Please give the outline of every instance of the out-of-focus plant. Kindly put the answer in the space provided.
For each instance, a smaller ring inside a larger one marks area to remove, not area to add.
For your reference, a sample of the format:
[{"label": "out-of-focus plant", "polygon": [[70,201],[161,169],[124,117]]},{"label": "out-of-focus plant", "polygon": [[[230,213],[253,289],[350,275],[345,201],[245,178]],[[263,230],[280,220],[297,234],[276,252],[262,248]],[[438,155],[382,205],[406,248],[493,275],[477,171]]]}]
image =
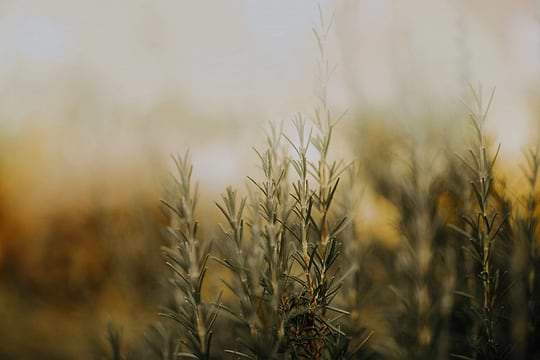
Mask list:
[{"label": "out-of-focus plant", "polygon": [[149,330],[145,335],[145,340],[144,344],[146,349],[145,358],[163,360],[173,360],[177,359],[180,352],[180,340],[179,342],[180,334],[177,328],[161,322],[157,322],[151,326]]},{"label": "out-of-focus plant", "polygon": [[[393,315],[395,323],[393,327],[403,355],[408,358],[421,359],[444,358],[447,354],[442,350],[444,339],[441,335],[447,330],[445,322],[452,310],[451,296],[455,280],[452,250],[447,244],[447,236],[439,211],[439,200],[444,189],[442,181],[433,166],[437,160],[419,155],[423,148],[412,150],[408,161],[409,165],[403,177],[393,182],[392,199],[400,214],[398,229],[402,241],[396,263],[394,283],[391,287],[399,302],[398,311]],[[431,154],[425,150],[424,155]]]},{"label": "out-of-focus plant", "polygon": [[444,225],[449,212],[448,205],[443,200],[454,197],[452,188],[459,177],[451,174],[451,162],[440,156],[434,156],[431,146],[427,141],[421,141],[421,135],[415,140],[408,138],[409,143],[393,144],[392,152],[401,154],[401,156],[394,155],[389,163],[371,165],[368,169],[375,170],[368,175],[377,194],[394,207],[398,216],[395,226],[399,242],[391,257],[383,265],[390,291],[390,301],[386,303],[379,299],[378,304],[384,314],[395,345],[387,340],[383,351],[385,358],[443,359],[447,358],[451,346],[450,331],[451,318],[454,311],[454,291],[459,277],[456,273],[456,259],[454,245],[451,241],[451,233]]},{"label": "out-of-focus plant", "polygon": [[514,254],[512,264],[512,277],[514,281],[512,313],[515,348],[514,356],[527,359],[534,359],[540,356],[540,346],[537,340],[540,336],[540,304],[538,300],[540,296],[540,251],[538,241],[538,221],[537,217],[538,203],[537,197],[538,187],[537,183],[540,170],[540,151],[538,147],[526,149],[525,156],[526,162],[522,169],[527,185],[527,193],[516,200],[519,205],[514,213],[513,222]]},{"label": "out-of-focus plant", "polygon": [[109,360],[127,360],[131,359],[133,354],[125,349],[125,344],[123,343],[123,339],[121,331],[118,327],[111,322],[107,323],[107,331],[105,340],[107,345],[106,349],[99,351],[103,353],[99,358]]}]

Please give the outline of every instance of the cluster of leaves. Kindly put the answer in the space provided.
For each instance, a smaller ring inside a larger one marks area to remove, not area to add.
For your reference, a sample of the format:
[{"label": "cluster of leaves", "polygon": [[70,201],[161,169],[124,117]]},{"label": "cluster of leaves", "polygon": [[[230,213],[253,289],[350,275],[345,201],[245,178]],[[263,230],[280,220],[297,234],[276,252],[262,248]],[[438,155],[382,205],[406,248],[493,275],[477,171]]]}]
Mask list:
[{"label": "cluster of leaves", "polygon": [[[227,226],[222,228],[229,245],[225,247],[220,262],[232,272],[234,281],[225,283],[238,299],[238,307],[226,311],[244,328],[243,336],[239,336],[238,348],[226,351],[241,357],[257,359],[276,358],[338,359],[351,357],[358,349],[349,349],[347,336],[340,328],[339,319],[350,313],[332,305],[341,288],[343,282],[338,265],[341,245],[338,238],[348,224],[346,218],[332,219],[331,209],[339,182],[339,177],[345,168],[340,162],[327,162],[327,157],[333,123],[327,122],[326,132],[314,137],[307,129],[303,115],[298,115],[294,122],[298,142],[294,141],[274,129],[268,137],[268,148],[258,153],[264,178],[260,181],[250,178],[252,185],[249,222],[244,220],[243,214],[247,199],[238,200],[236,191],[228,189],[219,207],[227,221]],[[296,157],[291,159],[283,155],[281,144],[284,138],[294,150]],[[310,146],[314,146],[320,156],[317,162],[309,161],[307,156]],[[293,169],[296,180],[289,186],[288,179],[289,168]],[[250,228],[248,240],[244,231],[245,223]],[[318,186],[312,188],[312,181]]]}]

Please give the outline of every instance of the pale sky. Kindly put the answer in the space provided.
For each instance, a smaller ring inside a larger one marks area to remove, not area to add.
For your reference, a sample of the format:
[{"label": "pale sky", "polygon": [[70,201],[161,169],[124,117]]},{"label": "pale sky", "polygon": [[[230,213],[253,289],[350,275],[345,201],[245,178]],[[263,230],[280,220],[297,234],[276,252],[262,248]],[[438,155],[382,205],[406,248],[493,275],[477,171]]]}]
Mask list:
[{"label": "pale sky", "polygon": [[[318,19],[316,2],[312,0],[234,0],[230,1],[142,0],[100,0],[90,1],[56,0],[4,0],[0,6],[0,73],[4,89],[17,89],[29,98],[26,107],[56,100],[61,107],[67,102],[53,98],[71,90],[65,88],[86,79],[93,82],[107,101],[125,107],[151,107],[168,93],[177,93],[187,98],[195,108],[213,106],[241,111],[246,108],[268,111],[271,106],[278,115],[310,101],[316,51],[311,29]],[[415,80],[417,87],[427,88],[441,97],[451,97],[456,86],[453,78],[459,73],[460,62],[465,62],[472,80],[505,87],[530,87],[537,81],[540,56],[539,24],[532,2],[476,1],[476,5],[460,0],[344,0],[321,2],[327,14],[335,7],[337,15],[334,59],[346,80],[337,78],[335,83],[353,82],[367,102],[389,102],[399,86],[395,82]]]},{"label": "pale sky", "polygon": [[[6,131],[27,131],[31,123],[49,128],[74,126],[74,135],[65,135],[60,146],[92,159],[95,151],[110,151],[122,159],[150,146],[165,152],[182,152],[186,146],[195,147],[208,164],[221,156],[231,159],[243,158],[239,143],[229,146],[231,136],[252,139],[269,120],[284,120],[295,112],[309,110],[313,105],[317,49],[311,29],[318,21],[317,1],[309,0],[92,0],[3,0],[0,4],[0,121]],[[532,1],[398,0],[330,0],[321,2],[327,17],[335,8],[336,19],[329,45],[330,56],[338,69],[331,84],[330,99],[337,107],[357,109],[386,106],[410,109],[410,116],[394,120],[411,122],[414,115],[431,105],[456,106],[463,93],[464,78],[498,88],[492,123],[506,150],[516,153],[531,135],[529,124],[537,121],[538,109],[533,107],[540,76],[540,23],[536,4]],[[191,135],[191,128],[214,127],[216,133],[205,141]],[[248,134],[227,133],[228,124],[244,129]],[[224,172],[218,169],[209,177],[221,181]],[[224,153],[216,143],[228,148]],[[143,122],[142,134],[136,131]]]}]

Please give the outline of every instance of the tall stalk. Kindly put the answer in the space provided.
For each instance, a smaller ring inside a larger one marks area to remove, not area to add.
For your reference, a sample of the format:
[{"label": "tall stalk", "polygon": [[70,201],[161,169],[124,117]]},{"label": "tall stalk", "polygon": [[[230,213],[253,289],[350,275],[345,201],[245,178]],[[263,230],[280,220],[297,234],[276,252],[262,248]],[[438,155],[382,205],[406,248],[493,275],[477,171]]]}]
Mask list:
[{"label": "tall stalk", "polygon": [[473,191],[475,202],[474,210],[463,217],[468,226],[466,230],[454,226],[454,229],[466,237],[469,241],[469,245],[464,247],[465,252],[476,262],[477,275],[480,283],[480,294],[466,294],[470,299],[471,310],[477,317],[480,328],[478,339],[473,339],[473,352],[472,357],[476,359],[502,359],[506,357],[508,352],[498,340],[497,336],[499,324],[503,314],[503,308],[499,303],[498,290],[501,273],[494,265],[494,247],[500,231],[507,218],[499,219],[499,213],[494,207],[493,202],[494,184],[493,169],[500,147],[499,146],[494,156],[490,156],[487,148],[485,130],[485,124],[494,93],[493,89],[488,104],[484,106],[482,96],[482,87],[477,91],[471,90],[475,101],[475,109],[470,108],[470,116],[475,132],[474,148],[469,150],[469,159],[460,157],[465,168],[471,173],[470,182]]},{"label": "tall stalk", "polygon": [[207,273],[207,262],[210,255],[211,241],[200,241],[198,237],[198,224],[194,217],[198,198],[197,186],[192,184],[192,173],[193,169],[188,152],[182,157],[174,158],[177,174],[174,178],[175,185],[171,200],[162,202],[170,212],[172,219],[171,225],[168,229],[170,236],[174,243],[173,247],[165,249],[166,263],[172,271],[171,283],[179,290],[179,300],[174,307],[161,315],[175,321],[181,328],[183,351],[179,356],[195,358],[202,360],[210,360],[212,333],[212,328],[219,312],[219,298],[217,302],[218,306],[213,310],[210,305],[204,301],[202,295],[204,280]]},{"label": "tall stalk", "polygon": [[[339,181],[339,177],[345,169],[342,162],[329,161],[329,152],[333,131],[337,122],[328,106],[327,99],[327,90],[331,73],[326,46],[334,16],[327,23],[319,6],[320,23],[313,31],[316,37],[319,51],[318,70],[319,86],[317,90],[318,104],[311,119],[313,128],[307,130],[304,118],[300,113],[295,121],[298,140],[298,144],[289,140],[297,156],[291,163],[299,179],[293,186],[293,196],[295,200],[293,211],[297,216],[299,224],[298,229],[291,232],[299,240],[301,251],[296,252],[294,256],[304,275],[302,280],[298,279],[303,288],[298,297],[300,305],[301,315],[297,318],[295,346],[298,352],[315,359],[340,357],[347,352],[347,343],[339,339],[346,335],[327,313],[331,311],[341,316],[349,313],[330,305],[341,289],[342,280],[336,277],[339,271],[337,265],[341,245],[337,237],[345,228],[347,224],[346,218],[340,218],[331,223],[331,209]],[[318,155],[315,161],[308,161],[308,153],[310,146],[314,147]],[[312,178],[317,186],[310,188],[310,182]]]}]

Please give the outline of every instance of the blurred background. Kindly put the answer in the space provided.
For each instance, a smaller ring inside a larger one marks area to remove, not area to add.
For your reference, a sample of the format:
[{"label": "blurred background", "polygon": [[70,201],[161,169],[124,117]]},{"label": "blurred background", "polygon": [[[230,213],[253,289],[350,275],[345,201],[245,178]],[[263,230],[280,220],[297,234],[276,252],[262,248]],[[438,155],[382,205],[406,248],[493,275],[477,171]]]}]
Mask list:
[{"label": "blurred background", "polygon": [[[160,248],[165,242],[160,231],[166,222],[158,207],[172,162],[170,156],[190,149],[201,191],[200,219],[210,237],[215,230],[213,199],[228,185],[242,186],[247,175],[258,171],[252,146],[261,146],[268,122],[284,122],[285,129],[290,128],[290,118],[297,112],[311,112],[316,101],[318,48],[312,29],[319,21],[318,3],[312,0],[233,0],[225,1],[145,0],[83,1],[51,0],[0,1],[0,359],[62,359],[90,357],[95,344],[101,341],[108,320],[119,322],[128,336],[142,331],[154,318],[161,300],[164,279]],[[488,132],[502,144],[501,159],[511,184],[524,145],[537,141],[540,107],[540,4],[534,1],[442,0],[344,0],[319,2],[324,13],[336,15],[328,43],[328,58],[335,69],[328,90],[330,104],[338,112],[348,110],[334,137],[334,152],[351,160],[377,154],[380,145],[398,141],[401,132],[420,142],[435,142],[441,149],[459,144],[466,117],[462,100],[468,97],[467,83],[483,83],[486,88],[497,86]],[[373,222],[389,225],[393,218],[388,208],[373,216],[373,199],[367,198],[363,215],[366,234]]]}]

